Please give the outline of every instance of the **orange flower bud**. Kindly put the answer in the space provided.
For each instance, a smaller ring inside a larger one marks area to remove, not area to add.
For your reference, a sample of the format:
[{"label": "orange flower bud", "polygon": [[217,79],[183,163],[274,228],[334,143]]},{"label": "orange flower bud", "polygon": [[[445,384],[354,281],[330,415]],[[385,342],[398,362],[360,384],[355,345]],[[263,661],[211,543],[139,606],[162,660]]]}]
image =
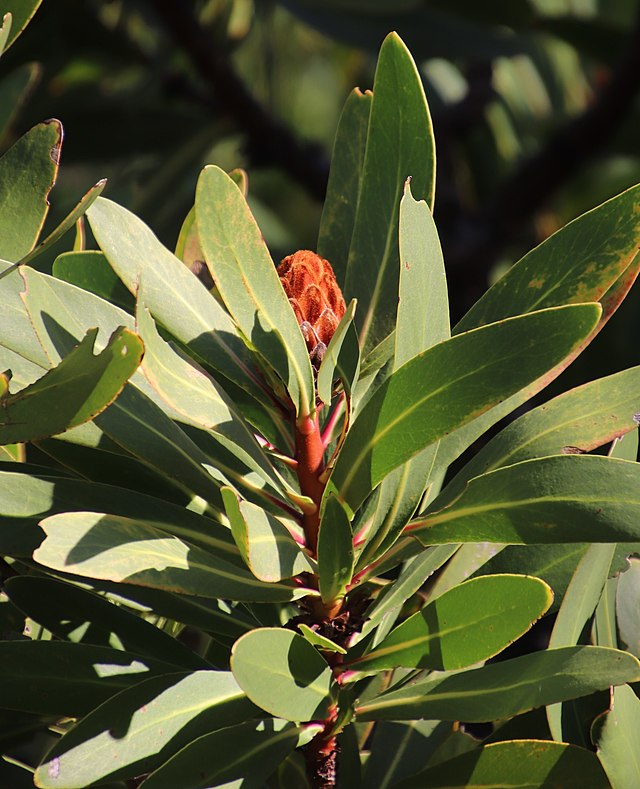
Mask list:
[{"label": "orange flower bud", "polygon": [[301,250],[284,258],[277,269],[282,285],[292,306],[306,342],[314,369],[318,369],[328,345],[346,309],[344,299],[330,263],[310,250]]}]

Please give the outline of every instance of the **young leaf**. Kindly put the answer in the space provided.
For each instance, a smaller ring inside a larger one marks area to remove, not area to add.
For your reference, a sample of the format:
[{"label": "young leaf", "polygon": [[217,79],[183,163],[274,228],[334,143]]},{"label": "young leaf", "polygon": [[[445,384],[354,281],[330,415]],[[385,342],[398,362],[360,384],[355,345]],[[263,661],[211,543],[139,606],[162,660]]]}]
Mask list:
[{"label": "young leaf", "polygon": [[349,519],[344,509],[334,496],[329,496],[325,503],[321,519],[317,547],[319,582],[320,592],[323,602],[330,603],[343,596],[352,577],[354,560],[353,545],[353,536]]},{"label": "young leaf", "polygon": [[314,572],[316,568],[293,538],[285,526],[262,508],[240,499],[232,488],[222,488],[222,496],[227,516],[231,524],[231,531],[242,556],[252,573],[260,580],[266,582],[275,582],[298,575],[302,572]]},{"label": "young leaf", "polygon": [[113,334],[107,346],[97,356],[92,353],[98,329],[89,331],[81,343],[54,368],[37,381],[14,395],[0,393],[0,444],[6,444],[23,441],[29,441],[57,434],[90,420],[106,408],[117,396],[139,365],[143,351],[143,344],[138,337],[126,328],[121,328]]},{"label": "young leaf", "polygon": [[359,721],[382,720],[404,720],[416,718],[477,722],[510,717],[541,706],[582,696],[607,687],[640,680],[640,662],[628,653],[603,647],[581,646],[537,652],[476,669],[467,670],[450,675],[430,677],[405,686],[399,690],[391,690],[359,706],[356,711]]},{"label": "young leaf", "polygon": [[215,729],[234,725],[255,716],[257,710],[248,700],[229,672],[197,671],[189,674],[173,673],[151,679],[119,693],[96,709],[64,735],[49,752],[36,771],[36,782],[44,789],[56,789],[62,785],[78,789],[98,783],[136,776],[153,770],[195,738]]},{"label": "young leaf", "polygon": [[2,208],[0,215],[0,258],[13,262],[20,260],[34,247],[42,229],[49,206],[47,198],[56,180],[62,139],[62,126],[58,120],[49,120],[35,126],[15,143],[0,159],[0,204]]},{"label": "young leaf", "polygon": [[157,528],[148,521],[90,512],[75,512],[50,516],[40,523],[47,537],[34,554],[34,559],[46,567],[86,577],[134,584],[184,594],[215,598],[226,598],[244,601],[288,601],[308,591],[281,584],[263,584],[252,575],[229,563]]},{"label": "young leaf", "polygon": [[331,262],[337,281],[341,284],[345,282],[347,264],[361,185],[362,173],[372,96],[370,92],[363,93],[356,87],[348,97],[341,115],[336,133],[326,196],[323,209],[318,239],[318,254]]},{"label": "young leaf", "polygon": [[231,666],[235,678],[248,697],[258,706],[275,716],[294,721],[305,721],[324,718],[328,712],[333,681],[332,673],[328,665],[315,648],[301,636],[291,631],[280,628],[260,628],[244,635],[235,643],[232,651]]},{"label": "young leaf", "polygon": [[287,387],[299,418],[303,418],[315,410],[313,375],[305,342],[258,227],[239,189],[230,177],[217,167],[207,166],[200,176],[196,194],[196,219],[202,247],[219,293],[244,336],[276,372]]},{"label": "young leaf", "polygon": [[[331,339],[319,369],[317,379],[317,395],[326,404],[330,404],[332,397],[333,382],[336,377],[336,372],[340,371],[341,351],[346,339],[346,350],[352,351],[348,342],[356,309],[356,301],[352,299]],[[352,358],[351,370],[340,376],[345,383],[345,388],[349,394],[357,374],[359,357]],[[355,355],[350,352],[351,357]]]},{"label": "young leaf", "polygon": [[447,507],[412,522],[408,531],[425,545],[455,542],[491,542],[511,544],[587,542],[631,542],[640,540],[640,524],[637,517],[637,508],[640,504],[640,464],[594,455],[561,455],[526,461],[494,471],[471,480],[461,495]]},{"label": "young leaf", "polygon": [[433,766],[396,785],[398,789],[419,789],[426,786],[435,789],[461,789],[472,786],[476,789],[493,789],[498,786],[525,787],[554,787],[565,789],[609,789],[609,783],[598,759],[591,751],[566,743],[557,743],[540,740],[513,740],[491,744]]},{"label": "young leaf", "polygon": [[346,654],[347,650],[337,644],[328,638],[319,634],[304,623],[299,623],[298,628],[303,637],[311,644],[321,649],[342,654]]},{"label": "young leaf", "polygon": [[381,48],[376,71],[359,195],[346,273],[344,292],[347,298],[357,298],[360,306],[357,318],[361,347],[366,354],[391,332],[396,313],[399,265],[398,252],[398,216],[403,187],[407,177],[412,176],[414,193],[434,205],[435,151],[431,121],[420,76],[411,55],[397,34],[392,33],[385,39]]},{"label": "young leaf", "polygon": [[344,443],[330,479],[330,487],[337,491],[339,498],[355,511],[369,493],[388,473],[449,432],[475,418],[531,381],[537,379],[571,352],[592,330],[601,313],[598,305],[573,305],[533,313],[490,325],[443,342],[416,356],[396,371],[382,384],[359,414]]},{"label": "young leaf", "polygon": [[357,671],[401,667],[440,670],[456,670],[488,659],[501,651],[527,631],[537,619],[545,613],[552,601],[552,592],[545,583],[536,578],[514,575],[478,577],[454,587],[398,626],[369,653],[345,664]]}]

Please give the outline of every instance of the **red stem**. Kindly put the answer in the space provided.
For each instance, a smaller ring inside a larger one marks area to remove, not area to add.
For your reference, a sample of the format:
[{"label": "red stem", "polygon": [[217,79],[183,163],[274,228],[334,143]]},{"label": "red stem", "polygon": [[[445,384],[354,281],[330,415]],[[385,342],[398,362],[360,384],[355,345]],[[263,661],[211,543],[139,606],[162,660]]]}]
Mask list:
[{"label": "red stem", "polygon": [[301,493],[311,499],[315,505],[314,509],[304,514],[302,523],[305,534],[307,545],[315,556],[317,549],[317,544],[319,524],[319,506],[326,485],[318,479],[324,468],[323,459],[325,447],[322,438],[319,421],[319,409],[313,419],[307,417],[301,424],[297,424],[295,430],[295,457],[298,463],[296,470],[299,482]]}]

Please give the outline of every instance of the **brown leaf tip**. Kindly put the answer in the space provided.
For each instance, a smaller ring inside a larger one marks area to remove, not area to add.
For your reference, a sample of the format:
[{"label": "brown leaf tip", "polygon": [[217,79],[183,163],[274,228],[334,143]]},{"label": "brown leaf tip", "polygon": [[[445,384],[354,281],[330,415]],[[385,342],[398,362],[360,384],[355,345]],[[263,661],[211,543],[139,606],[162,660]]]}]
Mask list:
[{"label": "brown leaf tip", "polygon": [[292,306],[301,329],[313,364],[319,366],[325,351],[346,309],[343,296],[330,263],[310,250],[300,250],[284,258],[278,267],[277,271],[286,294]]}]

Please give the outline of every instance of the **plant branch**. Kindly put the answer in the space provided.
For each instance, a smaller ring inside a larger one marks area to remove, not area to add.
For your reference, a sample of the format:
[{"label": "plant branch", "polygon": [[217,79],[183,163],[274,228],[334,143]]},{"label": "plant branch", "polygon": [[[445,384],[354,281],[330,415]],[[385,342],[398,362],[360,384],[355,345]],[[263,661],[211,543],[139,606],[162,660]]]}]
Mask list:
[{"label": "plant branch", "polygon": [[210,87],[225,112],[235,121],[246,135],[248,152],[254,166],[267,164],[279,166],[298,182],[316,199],[323,200],[325,195],[329,166],[322,145],[300,141],[286,125],[271,115],[250,91],[235,70],[224,48],[217,44],[199,23],[190,4],[177,0],[150,0],[152,7],[178,46],[183,50],[200,76]]}]

